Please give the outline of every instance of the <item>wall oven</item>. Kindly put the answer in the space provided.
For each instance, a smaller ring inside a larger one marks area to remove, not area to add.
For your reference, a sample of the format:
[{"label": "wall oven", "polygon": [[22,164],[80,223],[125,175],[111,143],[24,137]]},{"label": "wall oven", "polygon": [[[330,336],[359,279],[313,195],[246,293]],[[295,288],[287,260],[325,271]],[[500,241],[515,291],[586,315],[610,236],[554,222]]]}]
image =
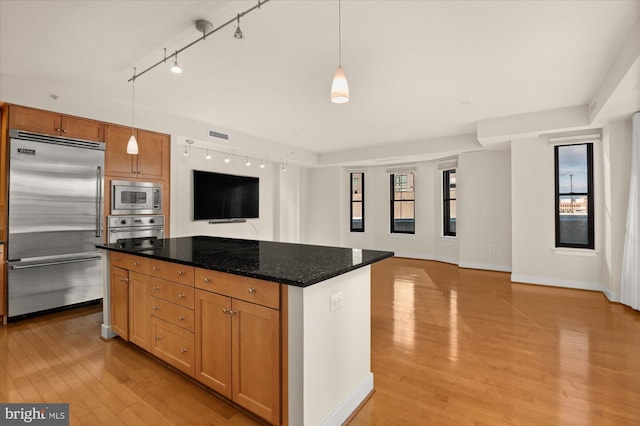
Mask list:
[{"label": "wall oven", "polygon": [[133,250],[141,250],[157,248],[162,246],[164,235],[164,216],[155,216],[142,215],[138,216],[109,216],[107,222],[108,240],[109,244],[118,244],[118,247]]},{"label": "wall oven", "polygon": [[126,214],[159,214],[162,210],[162,192],[160,184],[151,182],[121,181],[115,180],[111,182],[111,215]]}]

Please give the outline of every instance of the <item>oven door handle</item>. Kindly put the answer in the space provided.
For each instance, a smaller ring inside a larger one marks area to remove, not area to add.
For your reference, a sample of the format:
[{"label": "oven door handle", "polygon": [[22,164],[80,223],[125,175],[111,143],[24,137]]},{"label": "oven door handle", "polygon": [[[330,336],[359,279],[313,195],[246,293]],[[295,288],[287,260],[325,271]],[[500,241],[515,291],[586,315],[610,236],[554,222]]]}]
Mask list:
[{"label": "oven door handle", "polygon": [[110,229],[110,233],[132,232],[139,231],[143,231],[156,230],[162,232],[163,232],[163,227],[161,226],[149,226],[145,227],[129,227]]}]

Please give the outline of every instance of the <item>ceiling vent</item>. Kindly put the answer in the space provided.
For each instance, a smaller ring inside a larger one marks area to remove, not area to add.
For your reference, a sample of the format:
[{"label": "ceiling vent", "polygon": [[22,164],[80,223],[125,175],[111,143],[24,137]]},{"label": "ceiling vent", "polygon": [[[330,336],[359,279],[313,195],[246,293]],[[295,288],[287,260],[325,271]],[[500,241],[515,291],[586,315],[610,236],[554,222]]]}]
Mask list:
[{"label": "ceiling vent", "polygon": [[221,139],[227,141],[229,140],[229,135],[224,133],[211,130],[209,130],[209,137],[214,138]]}]

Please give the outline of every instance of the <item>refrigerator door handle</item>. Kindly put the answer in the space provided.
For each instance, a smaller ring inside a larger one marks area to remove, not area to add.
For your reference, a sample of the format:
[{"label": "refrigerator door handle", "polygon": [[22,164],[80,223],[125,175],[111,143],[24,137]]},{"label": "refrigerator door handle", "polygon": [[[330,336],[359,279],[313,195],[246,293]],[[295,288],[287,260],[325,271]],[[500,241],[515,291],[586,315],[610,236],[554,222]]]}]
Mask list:
[{"label": "refrigerator door handle", "polygon": [[103,188],[102,177],[102,167],[97,165],[97,188],[96,211],[96,237],[102,237],[101,226],[101,201],[103,197],[102,192]]},{"label": "refrigerator door handle", "polygon": [[20,264],[21,263],[9,264],[10,268],[15,270],[24,269],[34,268],[46,266],[51,266],[63,264],[76,263],[80,262],[100,260],[102,255],[97,255],[97,256],[77,258],[73,258],[64,260],[54,261],[48,261],[36,263]]}]

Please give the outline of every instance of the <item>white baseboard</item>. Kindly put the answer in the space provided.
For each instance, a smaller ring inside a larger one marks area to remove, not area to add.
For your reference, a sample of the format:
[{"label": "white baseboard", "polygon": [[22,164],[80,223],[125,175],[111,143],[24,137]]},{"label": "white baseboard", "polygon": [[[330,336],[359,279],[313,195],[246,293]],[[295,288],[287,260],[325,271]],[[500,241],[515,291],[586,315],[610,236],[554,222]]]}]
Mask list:
[{"label": "white baseboard", "polygon": [[110,339],[114,338],[119,335],[113,331],[112,326],[108,326],[102,323],[101,328],[101,337],[105,339]]},{"label": "white baseboard", "polygon": [[605,285],[600,283],[565,280],[547,277],[527,276],[525,275],[511,274],[511,281],[514,282],[530,284],[536,284],[548,286],[568,288],[585,290],[598,291],[606,294],[607,290]]},{"label": "white baseboard", "polygon": [[504,265],[486,264],[470,263],[466,262],[462,262],[457,265],[461,268],[477,269],[484,270],[502,272],[512,272],[511,266]]},{"label": "white baseboard", "polygon": [[374,388],[374,381],[373,374],[371,371],[360,384],[321,422],[321,426],[338,426],[342,425],[367,397]]}]

